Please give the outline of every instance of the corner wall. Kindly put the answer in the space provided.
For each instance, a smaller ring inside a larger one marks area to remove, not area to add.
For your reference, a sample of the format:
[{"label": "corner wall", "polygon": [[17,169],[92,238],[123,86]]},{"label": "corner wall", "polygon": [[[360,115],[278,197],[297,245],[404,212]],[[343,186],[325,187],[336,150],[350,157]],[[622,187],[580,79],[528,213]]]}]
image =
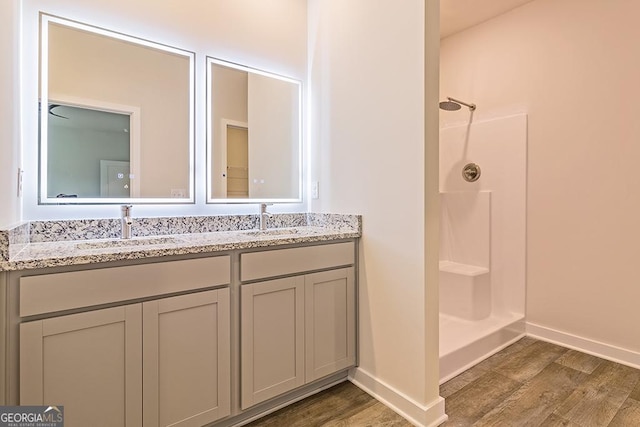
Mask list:
[{"label": "corner wall", "polygon": [[640,57],[638,51],[640,3],[621,0],[536,0],[501,16],[441,40],[441,99],[450,96],[478,104],[475,118],[492,117],[523,111],[529,114],[527,225],[527,319],[530,333],[565,344],[574,342],[576,347],[613,358],[621,349],[623,362],[640,366],[640,339],[638,334],[640,290],[637,279],[640,196],[637,162],[640,157],[640,109],[636,102],[640,95]]},{"label": "corner wall", "polygon": [[18,183],[17,179],[20,162],[20,135],[19,130],[20,124],[20,97],[19,93],[20,71],[19,63],[20,53],[19,37],[21,0],[2,0],[0,4],[0,51],[2,55],[0,70],[0,192],[2,199],[0,206],[0,229],[7,228],[19,222],[21,218],[21,199],[17,194]]},{"label": "corner wall", "polygon": [[[309,4],[309,65],[312,162],[311,181],[319,181],[319,200],[312,200],[311,211],[363,214],[363,233],[360,248],[359,294],[359,367],[353,374],[353,381],[418,425],[435,425],[445,420],[443,400],[438,397],[438,340],[437,279],[439,206],[438,201],[437,106],[436,102],[438,1],[412,1],[324,0],[311,0]],[[425,72],[430,73],[425,87]]]}]

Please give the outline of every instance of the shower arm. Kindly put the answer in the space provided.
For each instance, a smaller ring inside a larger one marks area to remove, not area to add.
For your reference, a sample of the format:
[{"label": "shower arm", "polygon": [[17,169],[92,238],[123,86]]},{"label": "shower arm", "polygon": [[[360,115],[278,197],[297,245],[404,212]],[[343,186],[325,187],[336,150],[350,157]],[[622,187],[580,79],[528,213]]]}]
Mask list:
[{"label": "shower arm", "polygon": [[472,103],[472,104],[467,103],[456,99],[455,98],[447,97],[448,100],[465,106],[469,108],[472,112],[473,111],[476,109],[476,105]]}]

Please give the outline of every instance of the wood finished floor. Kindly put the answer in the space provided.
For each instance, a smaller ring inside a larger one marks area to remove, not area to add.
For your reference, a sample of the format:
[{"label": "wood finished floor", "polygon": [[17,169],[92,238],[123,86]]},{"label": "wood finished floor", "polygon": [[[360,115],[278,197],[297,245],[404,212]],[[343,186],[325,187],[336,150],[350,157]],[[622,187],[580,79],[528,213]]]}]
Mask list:
[{"label": "wood finished floor", "polygon": [[333,427],[354,426],[382,426],[386,427],[413,426],[402,417],[349,382],[343,382],[324,391],[300,401],[244,426],[246,427],[312,427],[329,426]]},{"label": "wood finished floor", "polygon": [[[640,427],[640,370],[635,369],[552,344],[530,338],[524,338],[440,386],[440,395],[445,398],[445,406],[449,419],[443,426],[510,426],[625,427]],[[412,426],[409,422],[347,381],[247,425],[253,427],[375,426],[388,427]]]},{"label": "wood finished floor", "polygon": [[629,427],[640,426],[640,370],[635,369],[552,344],[528,338],[524,338],[442,385],[439,394],[445,398],[445,405],[449,420],[444,426],[508,426]]}]

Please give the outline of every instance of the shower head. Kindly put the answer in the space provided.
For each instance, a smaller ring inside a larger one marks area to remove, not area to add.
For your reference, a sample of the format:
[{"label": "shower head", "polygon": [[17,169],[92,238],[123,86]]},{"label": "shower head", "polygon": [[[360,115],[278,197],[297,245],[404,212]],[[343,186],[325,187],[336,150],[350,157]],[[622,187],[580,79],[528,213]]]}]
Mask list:
[{"label": "shower head", "polygon": [[439,108],[443,110],[450,111],[455,111],[460,109],[462,105],[466,106],[473,112],[476,108],[476,104],[469,104],[455,99],[447,96],[447,101],[439,102]]},{"label": "shower head", "polygon": [[439,108],[446,111],[455,111],[461,109],[461,105],[457,103],[450,101],[444,101],[439,103]]}]

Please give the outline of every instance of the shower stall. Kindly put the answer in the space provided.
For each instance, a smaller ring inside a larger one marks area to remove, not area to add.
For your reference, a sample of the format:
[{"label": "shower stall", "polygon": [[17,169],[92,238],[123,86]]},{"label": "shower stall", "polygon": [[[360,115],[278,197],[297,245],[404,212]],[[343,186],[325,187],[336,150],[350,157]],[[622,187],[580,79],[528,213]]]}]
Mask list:
[{"label": "shower stall", "polygon": [[441,204],[439,289],[440,297],[440,381],[444,382],[524,336],[526,221],[526,172],[527,116],[522,114],[473,122],[475,105],[449,98],[439,105],[444,110],[441,123],[445,123],[440,130],[440,182]]}]

